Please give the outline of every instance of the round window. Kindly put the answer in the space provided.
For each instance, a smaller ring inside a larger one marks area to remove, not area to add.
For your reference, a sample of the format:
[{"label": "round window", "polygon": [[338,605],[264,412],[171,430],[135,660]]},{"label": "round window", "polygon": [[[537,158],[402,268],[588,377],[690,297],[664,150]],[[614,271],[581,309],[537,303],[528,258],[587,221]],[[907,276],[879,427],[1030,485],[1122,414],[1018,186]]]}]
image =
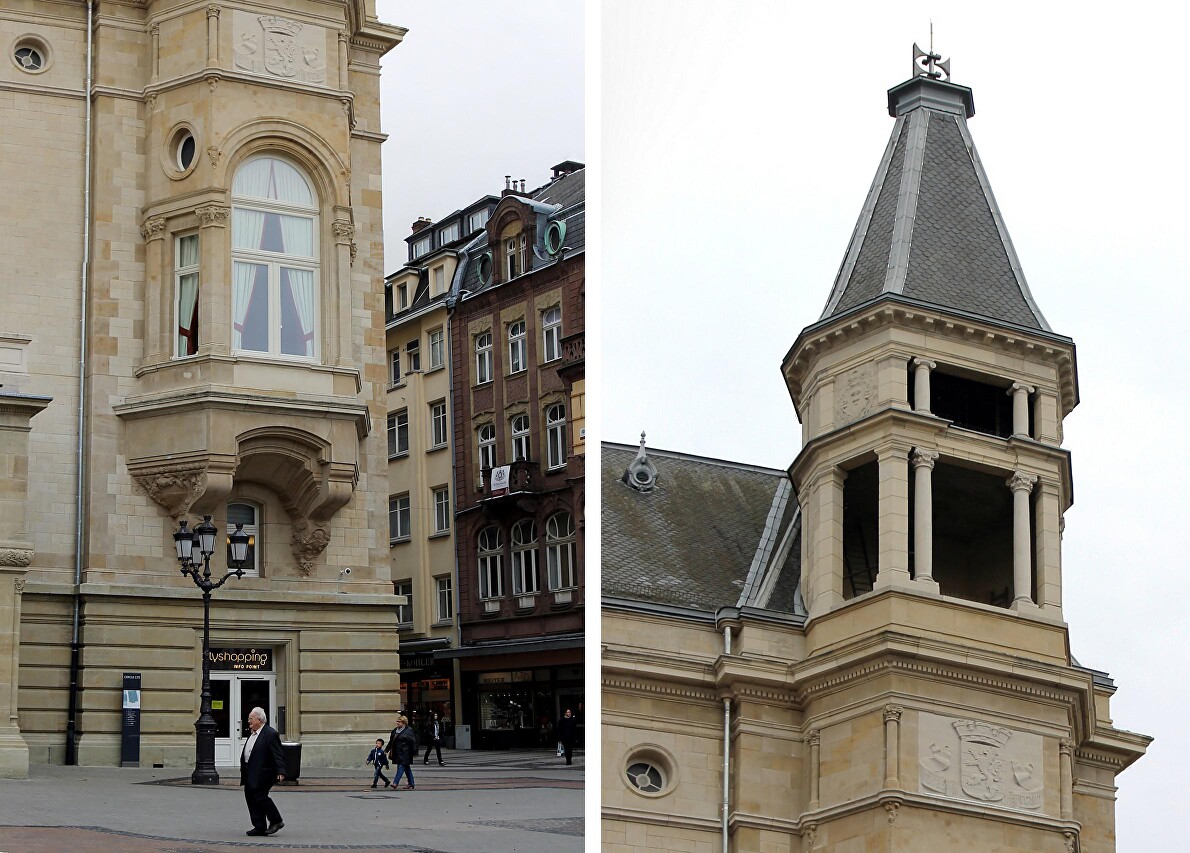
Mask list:
[{"label": "round window", "polygon": [[566,231],[566,226],[565,222],[556,220],[550,223],[547,228],[545,236],[545,245],[547,253],[552,256],[558,254],[562,249]]},{"label": "round window", "polygon": [[629,789],[642,796],[653,798],[665,796],[675,788],[677,781],[677,764],[672,754],[664,748],[654,744],[638,746],[626,756],[622,765],[623,780]]},{"label": "round window", "polygon": [[196,145],[193,135],[187,132],[183,132],[180,137],[177,147],[177,161],[179,169],[184,172],[188,170],[194,162]]},{"label": "round window", "polygon": [[638,762],[629,766],[626,771],[629,783],[638,790],[647,793],[654,793],[662,790],[664,780],[659,770],[652,765],[644,762]]},{"label": "round window", "polygon": [[17,67],[26,73],[35,74],[41,73],[49,67],[51,58],[49,47],[45,41],[36,35],[27,35],[18,38],[13,47],[12,60]]},{"label": "round window", "polygon": [[478,259],[478,274],[481,285],[487,285],[490,280],[492,272],[492,257],[490,252],[486,252]]},{"label": "round window", "polygon": [[36,71],[41,69],[44,63],[43,57],[39,51],[32,47],[21,47],[16,50],[15,57],[18,66],[26,70],[32,71]]}]

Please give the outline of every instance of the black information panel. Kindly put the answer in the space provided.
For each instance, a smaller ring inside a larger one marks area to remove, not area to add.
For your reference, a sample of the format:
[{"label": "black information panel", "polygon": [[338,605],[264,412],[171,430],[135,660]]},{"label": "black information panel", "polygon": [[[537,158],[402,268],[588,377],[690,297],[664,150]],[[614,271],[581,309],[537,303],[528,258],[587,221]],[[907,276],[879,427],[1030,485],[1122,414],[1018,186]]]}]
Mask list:
[{"label": "black information panel", "polygon": [[140,767],[140,761],[141,673],[123,673],[122,696],[123,696],[122,707],[121,767]]}]

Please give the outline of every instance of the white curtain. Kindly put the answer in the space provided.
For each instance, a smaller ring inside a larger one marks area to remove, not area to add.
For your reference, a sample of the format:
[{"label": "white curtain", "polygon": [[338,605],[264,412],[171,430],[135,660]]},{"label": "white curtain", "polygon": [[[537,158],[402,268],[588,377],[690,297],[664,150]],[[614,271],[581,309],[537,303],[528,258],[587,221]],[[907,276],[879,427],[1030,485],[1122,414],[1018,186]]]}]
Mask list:
[{"label": "white curtain", "polygon": [[308,206],[313,206],[313,200],[310,188],[304,177],[298,171],[288,164],[279,160],[273,160],[274,195],[270,196],[280,201]]},{"label": "white curtain", "polygon": [[274,160],[267,158],[262,158],[250,162],[240,167],[237,171],[232,190],[234,195],[258,198],[269,198],[270,180]]},{"label": "white curtain", "polygon": [[304,344],[303,351],[286,354],[301,355],[309,357],[313,356],[314,276],[313,271],[288,268],[283,268],[290,292],[301,322]]},{"label": "white curtain", "polygon": [[179,253],[178,266],[181,268],[198,265],[199,261],[199,251],[198,236],[194,234],[182,237],[179,242]]},{"label": "white curtain", "polygon": [[260,250],[265,220],[265,214],[258,211],[235,207],[233,211],[233,248],[255,250]]},{"label": "white curtain", "polygon": [[[242,349],[242,341],[245,321],[253,298],[258,270],[265,269],[260,265],[235,262],[233,266],[233,349]],[[267,292],[258,294],[260,298],[267,298]],[[262,289],[267,291],[267,286]]]},{"label": "white curtain", "polygon": [[[198,297],[198,274],[191,273],[179,277],[177,317],[178,317],[178,331],[177,354],[183,356],[190,353],[189,341],[195,331],[192,327],[194,312]],[[183,257],[185,254],[186,241],[183,241]]]},{"label": "white curtain", "polygon": [[308,218],[280,215],[280,221],[284,245],[283,252],[288,255],[306,258],[313,258],[313,222]]}]

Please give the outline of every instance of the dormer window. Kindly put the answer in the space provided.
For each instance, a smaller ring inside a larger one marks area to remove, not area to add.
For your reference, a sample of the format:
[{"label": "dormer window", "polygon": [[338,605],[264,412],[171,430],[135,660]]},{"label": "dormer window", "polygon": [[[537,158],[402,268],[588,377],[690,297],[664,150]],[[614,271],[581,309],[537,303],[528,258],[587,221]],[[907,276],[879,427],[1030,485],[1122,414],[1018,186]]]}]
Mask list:
[{"label": "dormer window", "polygon": [[438,242],[440,246],[453,242],[459,238],[460,228],[458,221],[456,221],[443,228],[439,232],[439,237]]},{"label": "dormer window", "polygon": [[408,295],[408,286],[403,284],[397,286],[397,310],[403,310],[407,308],[409,304]]},{"label": "dormer window", "polygon": [[426,254],[430,251],[432,244],[431,236],[427,235],[413,243],[411,249],[411,258],[416,259]]},{"label": "dormer window", "polygon": [[506,268],[506,280],[511,280],[517,277],[520,273],[519,252],[516,238],[512,237],[505,240]]},{"label": "dormer window", "polygon": [[469,215],[467,223],[468,225],[468,233],[473,233],[483,228],[486,224],[489,218],[489,210],[483,209]]}]

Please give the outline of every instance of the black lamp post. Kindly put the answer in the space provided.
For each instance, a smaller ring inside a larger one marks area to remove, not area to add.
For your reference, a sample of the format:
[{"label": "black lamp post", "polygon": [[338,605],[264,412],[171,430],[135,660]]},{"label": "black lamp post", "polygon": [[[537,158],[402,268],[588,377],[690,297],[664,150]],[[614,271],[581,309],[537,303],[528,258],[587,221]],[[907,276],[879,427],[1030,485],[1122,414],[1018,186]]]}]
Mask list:
[{"label": "black lamp post", "polygon": [[209,619],[211,591],[220,587],[232,576],[242,579],[250,536],[243,531],[241,522],[236,524],[236,530],[227,537],[231,548],[230,563],[236,566],[216,581],[211,580],[210,561],[215,549],[217,529],[211,522],[211,515],[205,515],[202,523],[192,531],[187,529],[187,520],[180,521],[180,526],[173,536],[182,574],[190,577],[202,591],[204,607],[201,701],[200,714],[195,724],[196,734],[196,765],[192,775],[192,784],[219,784],[219,779],[214,760],[216,725],[212,715],[209,648]]}]

